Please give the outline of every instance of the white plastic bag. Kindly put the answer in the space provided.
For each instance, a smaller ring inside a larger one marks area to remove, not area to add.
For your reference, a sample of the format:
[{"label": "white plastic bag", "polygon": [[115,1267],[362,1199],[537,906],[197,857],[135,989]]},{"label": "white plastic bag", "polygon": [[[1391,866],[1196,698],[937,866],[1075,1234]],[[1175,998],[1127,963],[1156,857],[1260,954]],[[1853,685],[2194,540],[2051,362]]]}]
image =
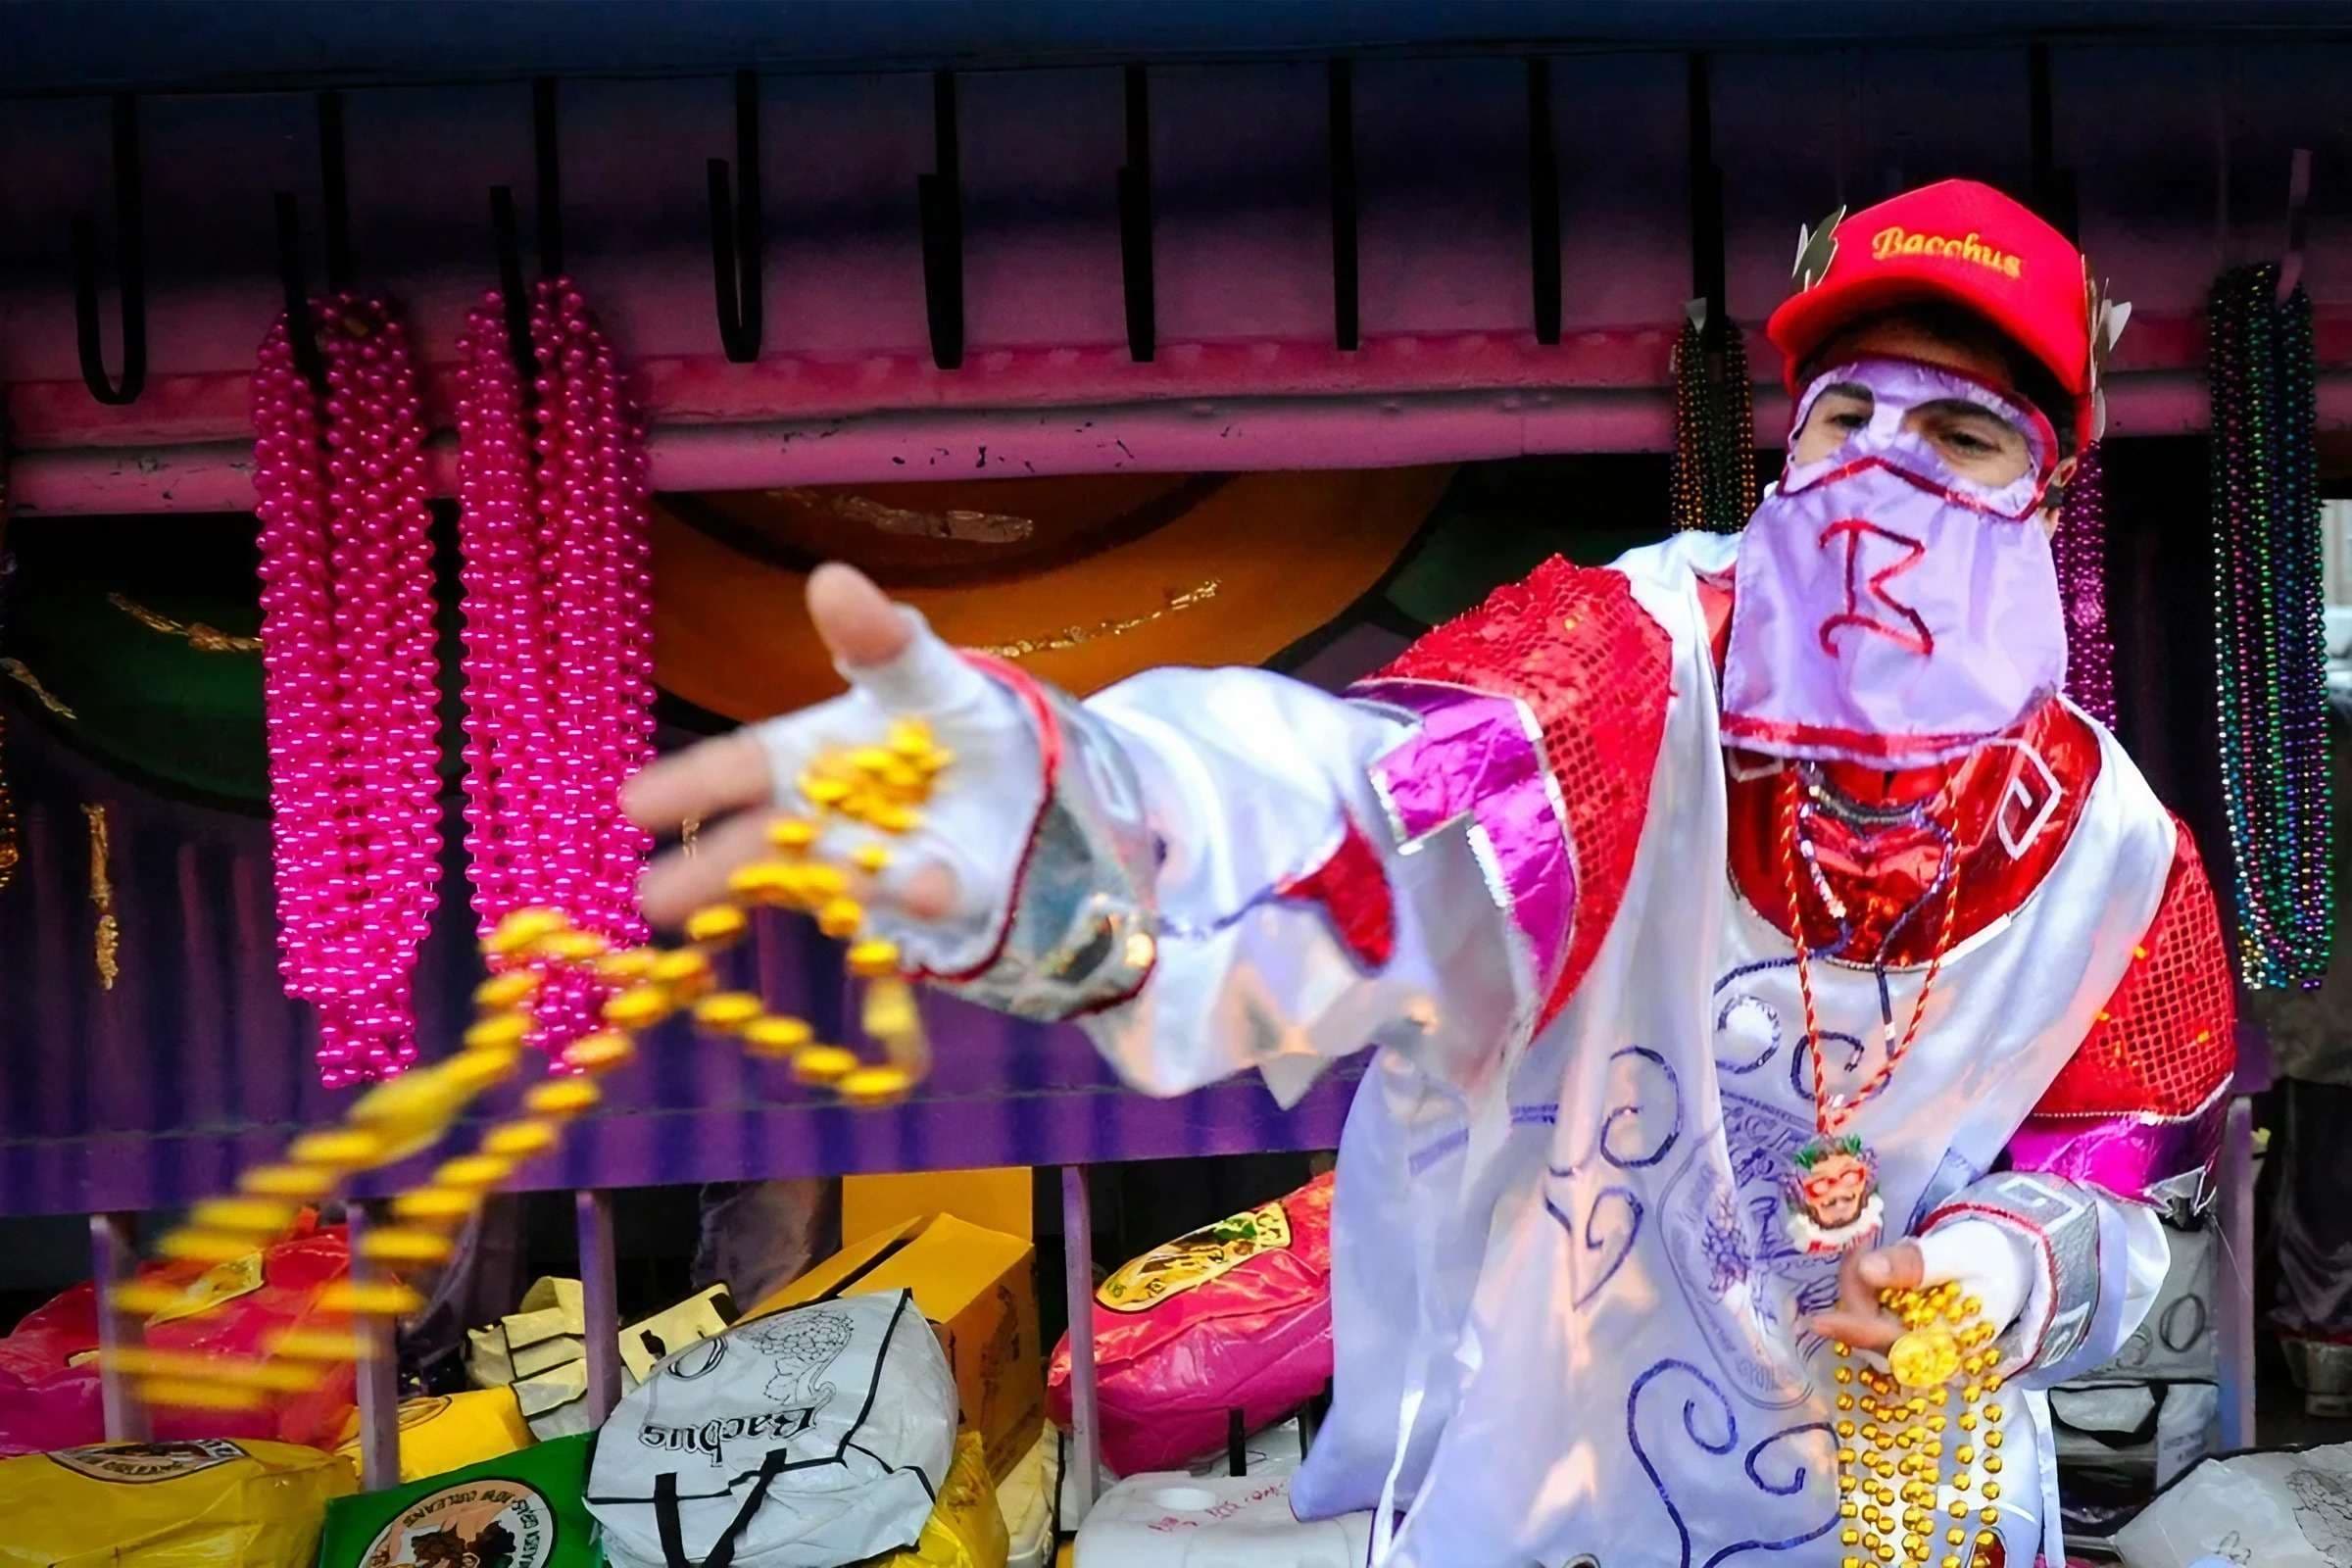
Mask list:
[{"label": "white plastic bag", "polygon": [[1200,1476],[1174,1471],[1127,1478],[1109,1489],[1088,1514],[1075,1543],[1075,1568],[1354,1568],[1368,1560],[1371,1513],[1356,1513],[1310,1523],[1297,1520],[1290,1509],[1290,1475]]},{"label": "white plastic bag", "polygon": [[2207,1558],[2249,1568],[2344,1568],[2352,1563],[2352,1444],[2293,1451],[2255,1452],[2202,1462],[2165,1492],[2112,1540],[2129,1568],[2194,1568]]},{"label": "white plastic bag", "polygon": [[617,1568],[833,1568],[915,1544],[952,1460],[957,1396],[945,1353],[907,1291],[816,1302],[748,1322],[671,1355],[616,1408],[601,1433],[590,1474],[587,1504],[603,1528],[608,1560]]}]

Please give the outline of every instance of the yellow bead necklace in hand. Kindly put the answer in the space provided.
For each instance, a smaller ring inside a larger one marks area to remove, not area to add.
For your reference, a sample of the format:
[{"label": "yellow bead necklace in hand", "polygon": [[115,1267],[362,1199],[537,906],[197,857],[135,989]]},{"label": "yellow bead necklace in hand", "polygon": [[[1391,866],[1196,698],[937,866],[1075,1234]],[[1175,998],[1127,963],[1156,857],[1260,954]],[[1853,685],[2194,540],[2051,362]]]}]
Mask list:
[{"label": "yellow bead necklace in hand", "polygon": [[1862,1360],[1847,1344],[1834,1345],[1839,1501],[1840,1568],[1879,1568],[1896,1563],[1939,1568],[1993,1568],[2003,1446],[1996,1328],[1981,1320],[1982,1303],[1949,1283],[1922,1289],[1891,1289],[1881,1293],[1881,1302],[1906,1329],[1887,1352],[1886,1370]]},{"label": "yellow bead necklace in hand", "polygon": [[[751,1054],[787,1063],[796,1079],[862,1108],[898,1104],[927,1076],[931,1056],[898,947],[870,931],[851,874],[879,875],[891,860],[882,839],[913,831],[936,781],[953,760],[919,721],[899,720],[881,743],[820,758],[795,784],[809,810],[769,824],[770,856],[732,874],[725,899],[689,916],[682,947],[618,949],[552,909],[523,909],[507,916],[481,943],[489,976],[475,991],[476,1015],[458,1054],[376,1086],[352,1104],[341,1126],[297,1137],[280,1161],[245,1172],[235,1196],[200,1202],[157,1250],[173,1261],[236,1263],[284,1233],[304,1206],[335,1199],[351,1178],[432,1148],[478,1095],[517,1075],[535,1026],[532,1004],[549,972],[585,966],[612,989],[599,1029],[572,1042],[562,1054],[564,1067],[524,1094],[521,1115],[488,1127],[474,1151],[440,1163],[422,1186],[391,1200],[392,1224],[368,1228],[357,1250],[366,1275],[333,1283],[319,1298],[316,1322],[277,1335],[258,1361],[136,1347],[111,1353],[111,1367],[135,1379],[143,1399],[168,1406],[245,1410],[321,1387],[331,1366],[367,1357],[381,1338],[363,1329],[420,1309],[424,1299],[411,1281],[453,1256],[456,1233],[519,1163],[554,1150],[565,1124],[603,1100],[594,1080],[636,1059],[635,1035],[684,1010],[704,1034],[735,1040]],[[770,1012],[757,993],[717,991],[712,956],[747,934],[751,907],[805,911],[826,935],[848,944],[847,966],[862,982],[861,1031],[882,1050],[879,1062],[818,1040],[806,1020]],[[183,1287],[128,1281],[108,1293],[108,1308],[130,1318],[182,1305]],[[838,866],[816,856],[828,824],[864,837]]]}]

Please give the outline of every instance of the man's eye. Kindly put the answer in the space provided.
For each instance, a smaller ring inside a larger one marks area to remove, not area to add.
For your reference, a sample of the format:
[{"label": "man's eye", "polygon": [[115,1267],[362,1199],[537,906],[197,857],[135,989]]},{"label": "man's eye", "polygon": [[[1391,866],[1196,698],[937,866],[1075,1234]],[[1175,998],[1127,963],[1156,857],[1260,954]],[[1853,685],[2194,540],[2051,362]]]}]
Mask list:
[{"label": "man's eye", "polygon": [[1999,449],[1995,444],[1976,434],[1963,430],[1948,430],[1944,438],[1948,444],[1972,456],[1988,456],[1996,454]]},{"label": "man's eye", "polygon": [[1855,410],[1832,414],[1830,420],[1831,427],[1849,433],[1864,428],[1868,422],[1868,416]]}]

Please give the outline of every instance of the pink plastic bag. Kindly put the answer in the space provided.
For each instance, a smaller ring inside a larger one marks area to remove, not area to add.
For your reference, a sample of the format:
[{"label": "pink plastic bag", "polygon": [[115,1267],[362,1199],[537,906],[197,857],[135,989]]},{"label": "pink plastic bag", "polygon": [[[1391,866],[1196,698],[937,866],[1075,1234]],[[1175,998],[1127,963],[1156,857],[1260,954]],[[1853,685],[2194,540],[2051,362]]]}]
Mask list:
[{"label": "pink plastic bag", "polygon": [[[310,1322],[321,1292],[350,1271],[347,1236],[340,1227],[317,1229],[307,1219],[295,1234],[238,1261],[210,1268],[189,1264],[161,1264],[141,1269],[140,1279],[186,1287],[185,1300],[152,1317],[142,1328],[143,1343],[158,1348],[255,1358],[268,1339]],[[82,1282],[26,1315],[0,1344],[0,1458],[103,1443],[95,1293]],[[153,1412],[155,1440],[168,1442],[247,1438],[331,1448],[353,1405],[354,1373],[348,1365],[331,1370],[318,1390],[275,1398],[259,1410],[244,1412],[159,1409]]]},{"label": "pink plastic bag", "polygon": [[[1104,1458],[1121,1475],[1178,1468],[1224,1446],[1230,1408],[1241,1408],[1249,1431],[1275,1422],[1322,1390],[1333,1375],[1329,1283],[1332,1176],[1326,1173],[1282,1200],[1174,1240],[1125,1264],[1097,1291],[1094,1322]],[[1056,1421],[1068,1425],[1070,1353],[1067,1336],[1055,1348],[1047,1379],[1049,1407]]]}]

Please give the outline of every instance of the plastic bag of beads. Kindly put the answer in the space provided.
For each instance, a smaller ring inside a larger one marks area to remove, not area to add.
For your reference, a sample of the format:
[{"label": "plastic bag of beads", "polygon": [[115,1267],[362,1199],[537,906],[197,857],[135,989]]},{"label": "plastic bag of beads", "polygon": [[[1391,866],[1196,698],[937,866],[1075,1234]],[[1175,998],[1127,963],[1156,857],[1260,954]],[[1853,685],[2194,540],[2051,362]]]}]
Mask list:
[{"label": "plastic bag of beads", "polygon": [[356,1481],[342,1461],[315,1449],[265,1442],[203,1441],[98,1445],[0,1461],[0,1568],[313,1568],[328,1502],[353,1491]]},{"label": "plastic bag of beads", "polygon": [[[341,1227],[319,1227],[306,1216],[285,1239],[217,1266],[169,1262],[140,1269],[139,1282],[173,1289],[172,1302],[144,1315],[139,1342],[149,1349],[253,1361],[278,1334],[310,1324],[326,1289],[349,1274],[349,1245]],[[84,1281],[29,1313],[0,1344],[0,1457],[101,1443],[105,1436],[100,1395],[98,1314],[94,1288]],[[331,1448],[353,1405],[354,1370],[345,1364],[324,1368],[318,1385],[308,1393],[270,1396],[250,1410],[155,1408],[154,1436],[160,1440],[259,1439]]]},{"label": "plastic bag of beads", "polygon": [[583,1497],[591,1438],[559,1440],[400,1487],[341,1499],[329,1507],[317,1568],[598,1568],[602,1558]]},{"label": "plastic bag of beads", "polygon": [[958,1436],[949,1475],[930,1517],[913,1546],[868,1561],[862,1568],[1007,1568],[1008,1533],[980,1436],[969,1431]]},{"label": "plastic bag of beads", "polygon": [[2352,1443],[2293,1451],[2256,1451],[2204,1461],[2176,1481],[2112,1539],[2128,1568],[2193,1568],[2206,1559],[2269,1568],[2334,1568],[2352,1560]]},{"label": "plastic bag of beads", "polygon": [[[422,1479],[515,1452],[536,1441],[512,1389],[493,1389],[403,1400],[398,1413],[400,1475],[405,1482]],[[343,1437],[335,1451],[359,1474],[362,1464],[362,1446],[356,1409],[343,1427]]]},{"label": "plastic bag of beads", "polygon": [[[1325,1388],[1333,1374],[1329,1274],[1332,1175],[1327,1173],[1280,1200],[1171,1241],[1124,1264],[1099,1288],[1093,1314],[1103,1458],[1120,1475],[1174,1469],[1226,1444],[1230,1409],[1241,1409],[1246,1430],[1254,1431],[1288,1414]],[[1049,1410],[1065,1427],[1070,1420],[1070,1351],[1066,1336],[1054,1350],[1048,1377]]]},{"label": "plastic bag of beads", "polygon": [[945,1350],[906,1290],[823,1300],[753,1319],[671,1355],[621,1400],[599,1434],[588,1495],[612,1568],[677,1568],[722,1554],[738,1568],[832,1568],[918,1545],[954,1458],[957,1396]]}]

